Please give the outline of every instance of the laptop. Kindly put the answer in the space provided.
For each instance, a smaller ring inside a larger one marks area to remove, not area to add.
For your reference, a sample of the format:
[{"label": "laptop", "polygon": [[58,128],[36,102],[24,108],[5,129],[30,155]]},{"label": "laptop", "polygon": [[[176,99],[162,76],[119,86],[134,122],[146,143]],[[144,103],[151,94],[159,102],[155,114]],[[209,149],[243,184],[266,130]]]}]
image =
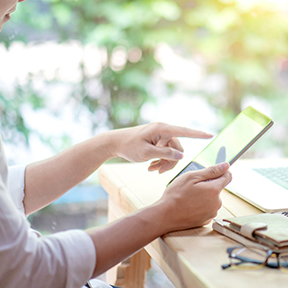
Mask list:
[{"label": "laptop", "polygon": [[265,159],[261,160],[243,160],[233,164],[230,169],[232,176],[232,180],[225,189],[256,207],[265,212],[269,212],[288,211],[288,159],[276,159],[274,160]]}]

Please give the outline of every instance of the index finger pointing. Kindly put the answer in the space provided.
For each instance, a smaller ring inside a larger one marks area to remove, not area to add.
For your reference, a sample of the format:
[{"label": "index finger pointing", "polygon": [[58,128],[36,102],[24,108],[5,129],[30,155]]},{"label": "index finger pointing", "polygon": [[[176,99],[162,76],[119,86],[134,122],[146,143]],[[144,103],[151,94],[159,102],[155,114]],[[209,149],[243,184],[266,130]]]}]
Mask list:
[{"label": "index finger pointing", "polygon": [[170,125],[165,126],[165,127],[163,132],[167,135],[174,137],[181,137],[198,138],[207,139],[213,137],[213,135],[209,133],[207,133],[203,131],[191,129],[186,127]]}]

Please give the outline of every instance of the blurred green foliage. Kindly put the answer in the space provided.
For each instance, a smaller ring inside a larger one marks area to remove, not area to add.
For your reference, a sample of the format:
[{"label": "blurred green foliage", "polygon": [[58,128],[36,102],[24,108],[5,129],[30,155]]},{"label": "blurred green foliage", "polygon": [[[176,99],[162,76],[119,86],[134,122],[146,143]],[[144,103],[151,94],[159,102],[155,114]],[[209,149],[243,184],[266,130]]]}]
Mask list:
[{"label": "blurred green foliage", "polygon": [[[105,49],[107,60],[102,66],[100,73],[92,77],[86,73],[84,64],[81,65],[82,80],[73,86],[72,96],[81,105],[85,105],[93,114],[100,110],[107,114],[107,121],[111,128],[126,127],[144,122],[140,116],[140,110],[144,102],[153,101],[157,97],[150,88],[153,83],[153,73],[159,66],[154,57],[154,53],[159,43],[164,42],[170,45],[183,57],[197,56],[205,67],[208,75],[222,75],[225,81],[222,91],[212,92],[204,88],[197,91],[207,98],[213,106],[229,111],[231,118],[240,111],[242,99],[249,95],[271,99],[271,103],[286,96],[286,90],[288,45],[288,18],[286,14],[268,9],[266,5],[243,5],[241,1],[225,0],[179,0],[175,1],[165,0],[73,0],[31,0],[27,2],[19,4],[12,21],[0,34],[0,40],[8,49],[14,40],[36,45],[38,41],[54,40],[61,42],[75,40],[80,41],[83,45],[92,44]],[[32,91],[30,96],[23,96],[23,91],[29,91],[29,83],[18,87],[19,99],[14,101],[6,101],[0,86],[0,101],[2,125],[14,126],[28,138],[29,132],[25,127],[20,111],[21,101],[29,101],[36,109],[46,102]],[[87,86],[92,78],[98,78],[102,87],[102,97],[97,97],[91,95]],[[176,83],[167,83],[167,95],[177,89]],[[113,58],[120,56],[124,62],[113,64]],[[53,85],[58,79],[46,81]],[[95,117],[94,128],[98,125]],[[14,116],[10,116],[10,110]]]}]

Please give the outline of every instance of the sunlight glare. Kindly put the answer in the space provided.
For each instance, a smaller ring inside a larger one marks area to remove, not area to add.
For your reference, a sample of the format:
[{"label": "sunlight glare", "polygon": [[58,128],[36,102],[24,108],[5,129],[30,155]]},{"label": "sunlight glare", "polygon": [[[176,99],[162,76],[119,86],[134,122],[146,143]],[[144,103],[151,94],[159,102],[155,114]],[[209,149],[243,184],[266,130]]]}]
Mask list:
[{"label": "sunlight glare", "polygon": [[268,10],[273,11],[284,12],[288,12],[288,0],[237,0],[239,7],[246,10],[249,10],[258,5],[265,6]]}]

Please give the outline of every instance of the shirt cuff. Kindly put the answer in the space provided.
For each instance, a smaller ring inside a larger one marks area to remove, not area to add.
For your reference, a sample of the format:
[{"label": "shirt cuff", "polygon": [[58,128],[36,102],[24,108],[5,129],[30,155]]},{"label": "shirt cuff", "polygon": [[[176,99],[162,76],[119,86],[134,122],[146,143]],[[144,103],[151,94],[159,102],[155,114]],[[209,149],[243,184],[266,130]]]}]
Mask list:
[{"label": "shirt cuff", "polygon": [[[71,230],[63,232],[56,233],[51,236],[55,240],[58,239],[64,252],[66,259],[67,266],[67,270],[66,287],[80,287],[85,284],[88,280],[92,278],[96,263],[96,253],[94,244],[90,236],[86,232],[79,230]],[[50,236],[47,236],[46,239],[47,241]]]},{"label": "shirt cuff", "polygon": [[25,213],[24,208],[23,202],[24,196],[24,185],[25,172],[26,166],[24,165],[14,165],[16,166],[11,166],[7,169],[9,169],[8,178],[8,190],[11,197],[17,209],[23,213]]}]

